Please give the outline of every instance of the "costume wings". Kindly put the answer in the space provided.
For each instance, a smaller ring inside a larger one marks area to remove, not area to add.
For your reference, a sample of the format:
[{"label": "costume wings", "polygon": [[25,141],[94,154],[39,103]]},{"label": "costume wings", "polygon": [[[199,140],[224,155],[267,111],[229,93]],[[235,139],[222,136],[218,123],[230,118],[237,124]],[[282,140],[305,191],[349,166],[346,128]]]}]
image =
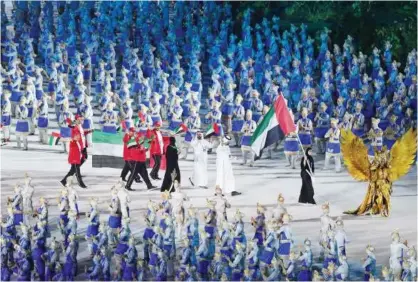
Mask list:
[{"label": "costume wings", "polygon": [[341,129],[341,148],[344,159],[344,162],[347,167],[347,169],[354,179],[361,181],[369,181],[370,174],[369,169],[370,163],[368,159],[367,147],[363,143],[362,139],[353,134],[351,130],[345,130]]},{"label": "costume wings", "polygon": [[[370,163],[368,159],[367,148],[363,143],[362,139],[353,134],[350,130],[341,130],[341,135],[342,139],[341,144],[341,148],[344,159],[344,162],[347,167],[347,169],[353,178],[360,181],[370,181]],[[417,140],[416,131],[411,128],[399,139],[395,143],[389,152],[389,181],[393,182],[397,180],[408,172],[412,164],[414,163],[417,149]]]}]

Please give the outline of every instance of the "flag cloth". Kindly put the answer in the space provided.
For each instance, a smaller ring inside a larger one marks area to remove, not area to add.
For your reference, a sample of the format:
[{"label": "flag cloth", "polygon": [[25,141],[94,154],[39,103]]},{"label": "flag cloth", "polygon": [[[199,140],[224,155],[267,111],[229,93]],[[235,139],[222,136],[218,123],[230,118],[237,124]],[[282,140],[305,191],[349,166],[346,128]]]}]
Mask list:
[{"label": "flag cloth", "polygon": [[181,125],[174,130],[174,134],[178,134],[183,132],[187,132],[188,131],[188,127],[183,123]]},{"label": "flag cloth", "polygon": [[209,126],[205,134],[205,138],[209,138],[211,136],[215,134],[219,134],[221,129],[217,123],[213,123],[213,124]]},{"label": "flag cloth", "polygon": [[251,138],[251,147],[254,152],[259,157],[261,150],[281,140],[288,134],[292,132],[296,131],[296,127],[292,118],[291,114],[288,109],[284,97],[281,95],[279,95],[274,104],[266,114],[261,122],[257,127]]},{"label": "flag cloth", "polygon": [[[120,132],[115,134],[102,132],[103,131],[94,130],[92,136],[93,146],[92,163],[92,167],[101,167],[118,168],[122,169],[124,165],[123,152],[123,148],[124,144],[123,141],[124,133]],[[150,139],[145,138],[142,143],[142,144],[147,150],[150,146]],[[130,147],[137,145],[135,138],[131,138],[128,142],[127,146]],[[149,158],[149,152],[147,152],[147,158]]]},{"label": "flag cloth", "polygon": [[124,165],[123,154],[123,141],[124,133],[120,132],[113,134],[95,130],[92,136],[93,145],[92,164],[93,167],[101,167],[118,168],[122,169]]},{"label": "flag cloth", "polygon": [[52,146],[58,145],[61,137],[60,134],[61,133],[56,132],[52,132],[52,133],[49,139],[49,145]]}]

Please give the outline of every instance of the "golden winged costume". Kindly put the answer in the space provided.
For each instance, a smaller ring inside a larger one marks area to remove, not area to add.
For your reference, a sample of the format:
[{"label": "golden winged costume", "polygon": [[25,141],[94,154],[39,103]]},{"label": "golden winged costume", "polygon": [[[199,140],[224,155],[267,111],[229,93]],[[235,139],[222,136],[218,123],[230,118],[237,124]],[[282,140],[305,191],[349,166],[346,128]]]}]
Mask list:
[{"label": "golden winged costume", "polygon": [[348,171],[355,180],[362,181],[369,181],[367,193],[363,201],[357,209],[352,211],[345,211],[346,214],[360,215],[367,214],[379,214],[386,217],[389,216],[390,208],[390,199],[392,191],[392,183],[407,173],[414,162],[417,149],[417,144],[416,131],[411,128],[401,138],[396,141],[391,150],[388,150],[385,146],[380,150],[375,150],[375,156],[373,160],[369,161],[367,148],[362,139],[356,136],[349,130],[341,130],[341,148],[345,164]]}]

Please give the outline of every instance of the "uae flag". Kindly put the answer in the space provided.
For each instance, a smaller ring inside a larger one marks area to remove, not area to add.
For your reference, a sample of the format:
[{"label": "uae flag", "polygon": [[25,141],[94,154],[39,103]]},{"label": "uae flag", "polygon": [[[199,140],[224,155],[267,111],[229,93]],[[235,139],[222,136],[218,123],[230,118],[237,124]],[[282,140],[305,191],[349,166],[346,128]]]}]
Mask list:
[{"label": "uae flag", "polygon": [[52,132],[52,133],[49,139],[49,145],[52,146],[58,145],[61,137],[60,134],[61,133],[56,132]]},{"label": "uae flag", "polygon": [[173,134],[178,134],[183,132],[187,132],[188,131],[188,127],[183,123],[173,131],[175,133]]},{"label": "uae flag", "polygon": [[123,154],[123,141],[124,133],[119,132],[115,134],[102,132],[103,131],[94,131],[92,137],[93,144],[94,144],[93,148],[92,161],[92,166],[100,168],[101,167],[118,168],[122,169],[124,165]]},{"label": "uae flag", "polygon": [[278,141],[282,140],[286,135],[297,130],[293,120],[292,116],[288,109],[283,95],[279,95],[274,104],[266,114],[261,122],[257,127],[251,138],[251,147],[257,156],[261,155],[260,154],[261,150],[273,144]]},{"label": "uae flag", "polygon": [[217,123],[213,123],[213,124],[209,126],[205,134],[205,138],[208,138],[215,134],[219,134],[221,132],[221,128],[220,127]]}]

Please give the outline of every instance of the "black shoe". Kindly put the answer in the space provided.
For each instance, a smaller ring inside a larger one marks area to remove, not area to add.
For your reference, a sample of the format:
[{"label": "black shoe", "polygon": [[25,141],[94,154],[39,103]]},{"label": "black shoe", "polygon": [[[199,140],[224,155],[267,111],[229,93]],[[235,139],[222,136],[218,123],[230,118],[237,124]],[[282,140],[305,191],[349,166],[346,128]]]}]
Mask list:
[{"label": "black shoe", "polygon": [[141,178],[136,178],[135,181],[137,183],[142,183],[142,182]]},{"label": "black shoe", "polygon": [[86,189],[87,187],[84,183],[80,183],[79,186],[82,188]]},{"label": "black shoe", "polygon": [[157,175],[154,179],[155,180],[161,180],[161,177],[160,179]]},{"label": "black shoe", "polygon": [[62,179],[60,182],[63,187],[66,187],[67,181],[66,183],[66,179]]},{"label": "black shoe", "polygon": [[155,189],[158,187],[154,185],[149,186],[147,188],[148,190]]},{"label": "black shoe", "polygon": [[192,180],[191,181],[191,177],[189,177],[189,180],[192,186],[195,186]]},{"label": "black shoe", "polygon": [[207,186],[199,186],[199,188],[205,189],[209,189],[208,188]]},{"label": "black shoe", "polygon": [[242,193],[235,191],[234,190],[231,194],[231,196],[235,196],[243,194]]},{"label": "black shoe", "polygon": [[155,176],[150,174],[150,178],[154,180],[156,180]]}]

